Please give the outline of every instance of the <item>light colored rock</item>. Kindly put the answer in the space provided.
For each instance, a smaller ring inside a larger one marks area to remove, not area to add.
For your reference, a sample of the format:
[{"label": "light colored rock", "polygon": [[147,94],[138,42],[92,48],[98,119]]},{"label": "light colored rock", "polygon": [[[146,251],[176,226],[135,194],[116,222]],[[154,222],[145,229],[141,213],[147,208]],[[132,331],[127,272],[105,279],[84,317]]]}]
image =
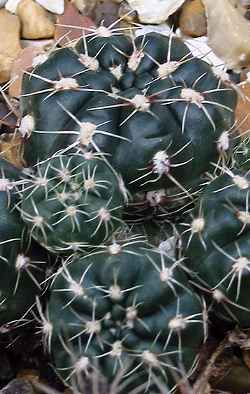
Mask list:
[{"label": "light colored rock", "polygon": [[245,81],[247,82],[243,82],[239,88],[240,90],[240,95],[239,93],[235,114],[236,123],[238,132],[242,135],[250,134],[250,81]]},{"label": "light colored rock", "polygon": [[36,0],[36,2],[42,6],[44,8],[53,13],[58,14],[63,14],[64,12],[64,0]]},{"label": "light colored rock", "polygon": [[91,13],[94,9],[97,3],[97,0],[72,0],[72,2],[82,14],[86,15],[90,15]]},{"label": "light colored rock", "polygon": [[11,14],[5,9],[0,9],[0,37],[2,37],[0,41],[0,83],[7,81],[10,77],[10,73],[12,64],[14,60],[18,55],[21,50],[20,41],[20,22],[17,16]]},{"label": "light colored rock", "polygon": [[10,12],[14,14],[16,13],[17,7],[19,3],[22,0],[8,0],[5,5],[5,8]]},{"label": "light colored rock", "polygon": [[36,39],[49,38],[54,36],[55,26],[50,17],[49,13],[43,8],[38,4],[32,0],[21,0],[18,6],[17,10],[17,14],[21,20],[22,26],[22,38],[31,39]]},{"label": "light colored rock", "polygon": [[179,7],[181,7],[185,0],[164,0],[166,1],[158,0],[127,0],[131,8],[137,11],[139,19],[143,23],[147,23],[158,24],[162,23],[167,20],[169,16],[173,14]]},{"label": "light colored rock", "polygon": [[205,9],[203,4],[201,0],[189,0],[185,2],[182,8],[179,20],[179,25],[182,33],[188,36],[195,37],[199,37],[205,35],[207,31],[206,17],[205,13]]},{"label": "light colored rock", "polygon": [[225,69],[225,65],[222,59],[220,58],[216,55],[208,44],[208,40],[206,36],[201,36],[203,37],[193,38],[182,37],[184,42],[188,47],[192,53],[194,57],[196,57],[201,58],[212,66],[221,70]]},{"label": "light colored rock", "polygon": [[21,39],[21,46],[22,48],[31,47],[35,47],[44,48],[42,49],[48,50],[52,47],[55,42],[54,39],[49,39],[33,40]]},{"label": "light colored rock", "polygon": [[135,31],[135,35],[136,37],[147,34],[151,32],[156,32],[168,36],[171,32],[171,30],[169,26],[165,23],[164,24],[156,25],[147,25],[143,26]]},{"label": "light colored rock", "polygon": [[244,68],[250,68],[250,25],[249,21],[245,19],[234,5],[227,0],[203,0],[206,10],[208,30],[208,41],[210,46],[217,55],[224,60],[228,67],[236,71],[240,71]]}]

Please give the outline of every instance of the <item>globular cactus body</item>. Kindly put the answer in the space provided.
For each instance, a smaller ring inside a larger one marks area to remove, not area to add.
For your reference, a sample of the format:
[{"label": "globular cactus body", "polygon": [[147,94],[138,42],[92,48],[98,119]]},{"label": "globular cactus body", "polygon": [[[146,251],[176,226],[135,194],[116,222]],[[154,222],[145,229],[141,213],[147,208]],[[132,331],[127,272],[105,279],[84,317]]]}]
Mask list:
[{"label": "globular cactus body", "polygon": [[0,287],[0,326],[11,322],[18,323],[19,319],[25,316],[36,300],[36,298],[41,292],[41,288],[40,284],[45,278],[46,255],[41,251],[38,245],[35,246],[30,243],[24,223],[21,221],[19,213],[15,208],[15,204],[17,203],[17,199],[13,192],[13,188],[15,188],[16,182],[10,175],[14,175],[17,177],[18,171],[14,171],[13,167],[1,161],[2,166],[5,170],[0,180],[0,184],[3,188],[0,192],[0,215],[1,219],[0,226],[0,262],[1,266]]},{"label": "globular cactus body", "polygon": [[[173,377],[186,378],[197,358],[198,350],[204,339],[206,319],[200,299],[196,297],[189,286],[180,261],[175,261],[151,248],[139,238],[132,239],[100,246],[93,254],[67,261],[54,277],[48,311],[53,330],[53,345],[55,362],[59,374],[69,383],[78,383],[83,376],[92,370],[97,362],[102,373],[111,383],[119,372],[124,380],[130,376],[138,384],[144,384],[142,392],[156,386],[155,375],[166,385],[177,383]],[[184,366],[186,374],[182,375]]]},{"label": "globular cactus body", "polygon": [[37,172],[24,180],[24,186],[21,211],[24,222],[28,224],[33,238],[46,248],[55,253],[67,253],[97,245],[110,237],[112,233],[122,224],[121,215],[126,196],[122,182],[102,158],[89,152],[84,158],[80,155],[62,155],[48,160],[36,167]]},{"label": "globular cactus body", "polygon": [[[25,149],[28,163],[46,159],[47,155],[73,148],[82,151],[93,149],[106,153],[113,166],[124,178],[126,184],[132,190],[156,190],[162,187],[179,186],[183,191],[192,182],[209,168],[210,162],[216,162],[226,155],[230,149],[230,129],[233,123],[236,98],[232,89],[221,82],[213,73],[209,65],[199,59],[194,59],[185,45],[178,39],[172,36],[167,37],[154,32],[133,40],[116,31],[104,27],[80,40],[74,49],[60,49],[50,56],[47,61],[37,66],[32,73],[26,76],[23,85],[21,132],[28,137]],[[55,111],[49,113],[51,106]]]},{"label": "globular cactus body", "polygon": [[250,245],[249,241],[250,219],[249,205],[250,201],[250,175],[238,170],[232,171],[228,169],[224,173],[213,180],[205,189],[189,223],[184,223],[185,228],[183,240],[184,252],[189,258],[189,267],[193,274],[196,285],[208,295],[213,302],[213,308],[216,314],[224,319],[238,323],[241,327],[249,327],[250,319],[249,285],[250,275]]}]

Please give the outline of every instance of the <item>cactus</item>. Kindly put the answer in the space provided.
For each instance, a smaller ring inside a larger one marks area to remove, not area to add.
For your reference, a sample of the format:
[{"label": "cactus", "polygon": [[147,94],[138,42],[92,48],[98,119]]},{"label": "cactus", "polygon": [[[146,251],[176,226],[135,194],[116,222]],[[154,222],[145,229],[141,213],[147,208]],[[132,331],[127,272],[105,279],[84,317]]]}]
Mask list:
[{"label": "cactus", "polygon": [[224,169],[224,173],[211,181],[207,186],[191,216],[191,220],[183,224],[183,246],[184,252],[189,259],[188,266],[193,273],[193,281],[199,289],[209,296],[211,307],[214,313],[225,320],[235,322],[241,327],[250,327],[250,302],[249,298],[250,262],[250,245],[249,241],[250,227],[250,214],[249,210],[250,198],[250,174],[237,170]]},{"label": "cactus", "polygon": [[19,213],[15,208],[17,201],[14,190],[18,182],[11,176],[18,178],[18,171],[3,160],[1,160],[2,175],[0,181],[0,215],[1,219],[0,226],[0,262],[1,266],[0,287],[0,325],[23,322],[22,321],[29,311],[35,302],[35,298],[41,293],[41,283],[45,278],[45,270],[43,266],[47,261],[46,256],[40,249],[38,245],[35,245],[29,241],[24,223],[21,221]]},{"label": "cactus", "polygon": [[174,36],[167,37],[157,33],[150,33],[135,39],[126,36],[118,29],[101,26],[82,38],[73,49],[65,48],[57,50],[44,61],[39,58],[32,73],[27,73],[23,83],[22,100],[22,119],[20,125],[20,131],[27,139],[25,146],[25,157],[29,164],[43,160],[57,152],[94,150],[107,154],[112,165],[123,177],[127,187],[134,191],[143,190],[156,190],[160,188],[177,186],[181,191],[186,191],[193,182],[210,167],[210,163],[223,159],[230,149],[230,130],[233,123],[236,100],[236,93],[216,77],[208,64],[199,59],[193,58],[186,46]]},{"label": "cactus", "polygon": [[25,179],[22,195],[21,217],[28,226],[32,237],[53,253],[69,253],[100,244],[110,237],[115,230],[123,224],[121,216],[126,197],[126,191],[121,180],[99,155],[89,152],[84,155],[62,155],[49,159],[36,167],[36,172]]},{"label": "cactus", "polygon": [[[0,324],[30,321],[29,315],[43,336],[44,350],[51,354],[57,373],[65,383],[79,391],[91,376],[101,375],[112,388],[121,379],[120,393],[155,393],[178,390],[191,377],[199,362],[199,351],[207,336],[208,314],[245,328],[250,326],[250,303],[248,295],[250,264],[249,227],[250,223],[249,202],[250,174],[242,171],[248,169],[247,138],[242,144],[232,137],[234,130],[235,91],[215,75],[208,64],[194,57],[183,43],[171,33],[169,37],[154,32],[133,38],[114,26],[89,29],[74,47],[55,49],[50,54],[35,57],[32,72],[26,72],[23,81],[19,131],[24,140],[24,155],[28,168],[19,171],[4,160],[0,160],[0,258],[3,272],[0,281]],[[46,306],[40,300],[42,284],[48,285],[50,298]],[[59,263],[46,273],[49,251]],[[212,180],[205,181],[208,173]]]},{"label": "cactus", "polygon": [[99,362],[98,368],[111,383],[117,373],[124,371],[123,380],[136,377],[136,384],[142,384],[143,388],[141,392],[147,391],[156,385],[157,377],[163,384],[172,386],[176,383],[175,378],[186,379],[197,361],[199,347],[203,342],[206,331],[206,316],[200,299],[192,292],[183,269],[182,260],[177,261],[158,251],[151,248],[139,236],[118,242],[114,239],[112,243],[99,246],[95,251],[79,259],[78,257],[67,259],[53,278],[48,313],[52,329],[52,348],[57,371],[68,384],[78,385],[82,378],[95,368],[95,362]]}]

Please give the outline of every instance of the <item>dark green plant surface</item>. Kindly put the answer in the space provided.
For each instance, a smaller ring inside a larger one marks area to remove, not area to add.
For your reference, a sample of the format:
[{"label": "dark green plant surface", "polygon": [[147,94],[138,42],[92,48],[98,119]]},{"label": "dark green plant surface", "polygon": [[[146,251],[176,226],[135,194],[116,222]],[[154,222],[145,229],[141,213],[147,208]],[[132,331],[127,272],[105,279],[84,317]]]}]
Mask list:
[{"label": "dark green plant surface", "polygon": [[213,73],[209,65],[201,60],[194,58],[185,45],[175,37],[167,37],[157,33],[149,33],[134,40],[102,26],[93,33],[81,39],[73,49],[66,48],[57,50],[43,63],[37,66],[31,74],[26,75],[23,83],[21,132],[28,138],[25,147],[25,156],[28,163],[35,163],[58,151],[66,151],[71,148],[83,151],[94,150],[106,153],[115,170],[122,175],[127,186],[132,190],[150,190],[177,185],[183,190],[210,167],[210,163],[223,159],[230,150],[230,129],[233,124],[236,93],[228,86],[223,84]]},{"label": "dark green plant surface", "polygon": [[53,281],[51,298],[49,304],[49,315],[53,328],[53,344],[56,367],[61,375],[69,382],[78,382],[82,373],[88,374],[97,361],[104,376],[111,382],[120,370],[128,370],[124,375],[124,380],[129,377],[137,376],[136,384],[144,384],[147,389],[155,385],[155,375],[166,385],[173,385],[175,374],[181,379],[184,370],[188,373],[197,360],[197,352],[206,335],[206,317],[203,313],[202,301],[194,294],[189,286],[181,261],[176,261],[148,247],[146,243],[137,238],[131,238],[120,243],[115,241],[108,245],[102,245],[92,254],[65,262]]},{"label": "dark green plant surface", "polygon": [[213,302],[214,311],[222,317],[238,323],[240,327],[249,327],[250,319],[249,283],[250,277],[250,247],[249,236],[250,214],[249,210],[250,196],[250,174],[237,170],[232,171],[228,169],[224,173],[213,180],[205,189],[192,215],[191,221],[182,225],[186,227],[184,231],[184,252],[189,258],[188,265],[198,286],[210,295]]},{"label": "dark green plant surface", "polygon": [[116,229],[123,224],[121,216],[126,197],[122,181],[100,156],[89,154],[84,157],[76,153],[75,155],[63,155],[50,159],[36,167],[37,175],[32,174],[24,180],[24,189],[22,196],[21,217],[29,227],[32,237],[45,247],[54,253],[67,253],[97,245],[108,239]]},{"label": "dark green plant surface", "polygon": [[19,131],[24,140],[24,152],[27,168],[20,171],[3,160],[0,164],[0,262],[2,269],[0,280],[0,328],[18,326],[22,337],[21,326],[26,325],[40,334],[40,343],[61,381],[82,393],[87,382],[100,374],[113,394],[117,385],[120,394],[187,392],[202,367],[202,346],[216,324],[219,328],[217,334],[220,341],[228,328],[250,328],[249,277],[250,273],[249,210],[250,177],[247,166],[248,160],[247,139],[242,143],[234,135],[235,90],[216,77],[208,64],[194,57],[183,43],[172,34],[168,37],[153,32],[134,39],[120,30],[100,26],[81,38],[75,47],[55,49],[50,55],[36,58],[36,67],[24,76],[21,103],[22,116]]}]

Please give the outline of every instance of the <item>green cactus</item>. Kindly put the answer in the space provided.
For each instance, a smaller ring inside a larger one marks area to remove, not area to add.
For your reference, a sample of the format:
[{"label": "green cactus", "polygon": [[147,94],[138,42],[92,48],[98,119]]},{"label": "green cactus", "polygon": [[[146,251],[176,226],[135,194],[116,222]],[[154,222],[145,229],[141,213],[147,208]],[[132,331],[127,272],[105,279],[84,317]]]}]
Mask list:
[{"label": "green cactus", "polygon": [[[41,292],[41,283],[45,278],[45,270],[47,259],[46,253],[42,252],[38,245],[35,245],[29,241],[24,223],[21,221],[19,213],[15,208],[16,202],[16,197],[13,193],[13,188],[15,184],[14,180],[9,179],[5,176],[0,179],[1,190],[0,193],[0,262],[1,266],[0,287],[0,325],[2,326],[6,324],[23,322],[24,316],[27,318],[27,313],[35,303],[36,298]],[[11,173],[13,169],[8,167],[10,171],[5,172],[6,175]],[[0,163],[4,166],[4,162]]]},{"label": "green cactus", "polygon": [[197,287],[204,291],[212,301],[212,308],[215,313],[224,319],[235,322],[242,327],[250,327],[250,306],[249,291],[250,269],[250,244],[249,240],[250,228],[250,214],[249,210],[250,198],[250,174],[237,170],[224,169],[224,173],[211,181],[205,189],[192,215],[191,221],[183,224],[183,247],[185,255],[189,258],[188,266],[194,276],[193,280]]},{"label": "green cactus", "polygon": [[203,173],[208,170],[211,162],[216,162],[224,157],[230,149],[230,129],[233,123],[236,94],[230,87],[222,83],[213,73],[210,66],[201,60],[194,58],[185,45],[173,35],[167,37],[157,33],[152,33],[133,39],[123,35],[119,30],[101,26],[78,42],[75,48],[66,48],[57,50],[44,62],[36,66],[32,73],[26,75],[23,83],[22,104],[22,118],[19,131],[28,138],[25,145],[25,155],[28,163],[35,163],[46,158],[56,152],[64,152],[73,148],[79,151],[95,150],[107,154],[112,166],[122,175],[127,186],[132,190],[156,190],[163,187],[177,186],[183,192]]},{"label": "green cactus", "polygon": [[22,201],[21,212],[22,218],[29,228],[32,237],[53,253],[69,253],[98,245],[110,237],[115,230],[123,224],[121,215],[126,198],[126,191],[121,180],[99,155],[88,152],[84,157],[78,154],[70,155],[62,155],[49,159],[36,167],[36,172],[24,180],[24,188],[22,192]]},{"label": "green cactus", "polygon": [[186,379],[198,357],[198,350],[204,339],[206,332],[206,315],[200,299],[192,292],[183,269],[182,260],[176,261],[165,254],[151,248],[139,237],[99,246],[93,253],[80,258],[74,258],[67,260],[55,275],[52,284],[48,312],[49,320],[53,328],[52,334],[52,348],[57,371],[68,384],[79,384],[83,376],[95,368],[95,362],[98,362],[98,368],[110,383],[118,373],[122,374],[124,382],[130,377],[135,379],[137,384],[143,384],[142,393],[156,386],[156,376],[165,384],[173,386],[176,382],[175,377]]}]

